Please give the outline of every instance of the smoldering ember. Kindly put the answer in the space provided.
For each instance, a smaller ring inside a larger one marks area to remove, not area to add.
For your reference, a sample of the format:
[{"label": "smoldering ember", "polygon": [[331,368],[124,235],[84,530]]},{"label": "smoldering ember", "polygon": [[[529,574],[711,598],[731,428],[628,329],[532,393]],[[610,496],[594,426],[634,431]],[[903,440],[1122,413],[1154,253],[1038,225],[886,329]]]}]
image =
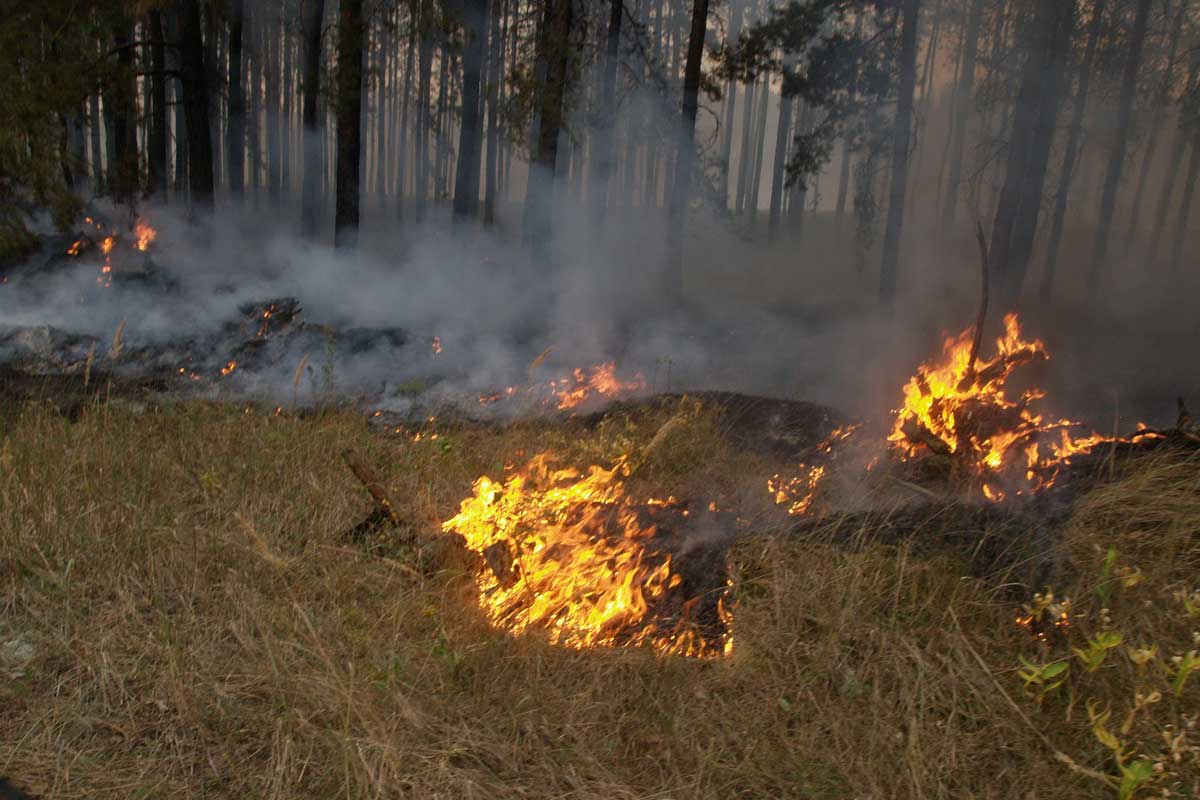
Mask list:
[{"label": "smoldering ember", "polygon": [[1200,796],[1200,357],[1200,207],[1200,8],[1188,0],[491,0],[95,0],[7,4],[0,22],[0,798],[248,797],[643,798],[1192,798]]}]

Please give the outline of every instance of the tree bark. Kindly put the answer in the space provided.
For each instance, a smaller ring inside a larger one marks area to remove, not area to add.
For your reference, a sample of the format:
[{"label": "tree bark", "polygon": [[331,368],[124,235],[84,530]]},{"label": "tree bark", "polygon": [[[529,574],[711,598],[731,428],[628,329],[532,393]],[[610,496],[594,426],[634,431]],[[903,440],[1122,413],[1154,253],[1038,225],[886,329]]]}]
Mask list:
[{"label": "tree bark", "polygon": [[418,14],[414,9],[409,20],[410,27],[407,41],[401,102],[398,137],[397,170],[397,219],[403,221],[406,193],[406,166],[409,156],[409,114],[415,53],[417,42]]},{"label": "tree bark", "polygon": [[551,217],[558,165],[558,139],[562,125],[570,49],[570,37],[573,19],[573,0],[546,0],[540,47],[546,70],[539,111],[536,147],[529,167],[524,234],[525,239],[531,246],[534,258],[544,263],[551,230]]},{"label": "tree bark", "polygon": [[1020,295],[1032,253],[1042,202],[1045,180],[1058,113],[1061,107],[1062,83],[1067,63],[1070,57],[1070,44],[1074,29],[1074,0],[1051,5],[1056,14],[1052,20],[1049,57],[1045,68],[1040,76],[1041,97],[1034,119],[1028,167],[1021,180],[1017,213],[1014,223],[1008,259],[1006,282],[999,286],[1002,299],[1011,307],[1015,305]]},{"label": "tree bark", "polygon": [[1134,103],[1137,89],[1137,80],[1152,0],[1137,0],[1136,16],[1126,58],[1116,122],[1115,134],[1103,188],[1089,283],[1089,291],[1094,295],[1107,278],[1107,253],[1109,242],[1109,230],[1112,225],[1118,189],[1126,155]]},{"label": "tree bark", "polygon": [[501,0],[491,0],[490,20],[487,97],[487,168],[485,178],[483,221],[487,227],[495,223],[496,197],[500,163],[499,122],[499,86],[503,64],[505,39],[505,33],[500,25],[505,14],[505,3]]},{"label": "tree bark", "polygon": [[[770,208],[768,222],[768,241],[773,241],[777,236],[781,218],[785,185],[785,166],[790,150],[789,143],[793,101],[791,95],[785,95],[781,87],[781,95],[772,168]],[[787,78],[785,77],[782,84],[786,86]]]},{"label": "tree bark", "polygon": [[1145,190],[1158,146],[1158,138],[1170,107],[1171,87],[1174,79],[1178,48],[1189,0],[1180,0],[1179,7],[1174,19],[1171,29],[1168,57],[1162,81],[1156,100],[1154,113],[1141,164],[1137,186],[1134,197],[1127,240],[1131,242],[1137,237],[1137,231]]},{"label": "tree bark", "polygon": [[337,133],[335,218],[334,241],[335,247],[353,247],[357,241],[360,212],[360,177],[362,121],[362,87],[365,29],[363,14],[363,0],[341,0],[339,12],[337,80]]},{"label": "tree bark", "polygon": [[244,25],[244,0],[231,0],[230,6],[229,29],[228,133],[227,138],[228,182],[231,195],[236,201],[240,201],[244,190],[245,156],[245,103],[243,73],[242,69]]},{"label": "tree bark", "polygon": [[114,197],[118,202],[131,203],[137,190],[138,176],[138,161],[136,127],[136,89],[132,26],[122,18],[114,27],[114,43],[117,49],[118,70],[113,82],[105,96],[106,104],[111,105],[114,164],[110,165],[110,187]]},{"label": "tree bark", "polygon": [[429,187],[429,143],[431,128],[431,76],[434,44],[432,40],[432,0],[418,0],[420,9],[419,13],[420,45],[418,60],[418,93],[415,152],[414,160],[415,179],[414,196],[416,221],[424,221]]},{"label": "tree bark", "polygon": [[319,123],[318,110],[322,53],[322,28],[324,17],[324,0],[302,0],[302,17],[304,45],[302,117],[302,143],[304,159],[304,171],[302,191],[302,226],[306,235],[315,238],[320,236],[320,196],[324,166],[322,139]]},{"label": "tree bark", "polygon": [[1102,26],[1107,0],[1095,0],[1084,56],[1079,68],[1079,80],[1074,101],[1074,106],[1061,168],[1040,292],[1041,298],[1050,298],[1056,273],[1057,260],[1070,194],[1070,190],[1082,140],[1083,127],[1090,88],[1094,60],[1103,26]]},{"label": "tree bark", "polygon": [[594,135],[594,153],[591,181],[591,198],[597,226],[602,225],[607,209],[610,182],[615,160],[616,87],[622,17],[624,10],[623,0],[610,0],[610,9],[607,33],[600,116]]},{"label": "tree bark", "polygon": [[200,209],[212,209],[214,193],[213,154],[210,127],[210,105],[207,57],[202,37],[201,19],[198,0],[179,0],[181,74],[187,134],[188,166],[189,185],[193,206]]},{"label": "tree bark", "polygon": [[[721,158],[722,170],[722,202],[727,205],[729,201],[729,191],[733,135],[734,131],[736,102],[738,83],[732,79],[727,82],[724,103],[724,116]],[[727,41],[727,46],[734,47],[740,35],[743,19],[743,0],[731,0],[731,18]]]},{"label": "tree bark", "polygon": [[1066,3],[1038,3],[1036,12],[1026,27],[1030,40],[1030,54],[1023,65],[1009,143],[1004,182],[997,202],[989,251],[989,266],[998,295],[1010,302],[1018,295],[1028,255],[1025,251],[1026,238],[1031,241],[1035,227],[1058,100],[1058,85],[1062,69],[1060,48],[1063,34],[1062,24],[1069,25],[1064,8],[1072,14],[1074,2]]},{"label": "tree bark", "polygon": [[668,252],[669,261],[666,277],[666,295],[677,307],[683,299],[683,246],[690,195],[691,176],[695,154],[695,131],[704,43],[706,37],[709,0],[694,0],[683,82],[682,113],[678,134],[668,236],[672,239]]},{"label": "tree bark", "polygon": [[161,12],[152,9],[148,14],[149,27],[151,38],[158,43],[151,46],[151,59],[153,75],[147,78],[152,84],[152,110],[148,146],[148,190],[158,195],[161,201],[166,202],[167,178],[167,82],[164,46],[165,34]]},{"label": "tree bark", "polygon": [[899,93],[893,134],[892,169],[889,206],[883,245],[880,286],[880,299],[889,309],[894,303],[898,278],[899,258],[908,175],[908,166],[912,127],[913,98],[916,80],[917,39],[920,7],[920,0],[904,0],[901,40]]},{"label": "tree bark", "polygon": [[478,215],[479,185],[482,146],[480,102],[486,28],[488,0],[464,0],[464,25],[463,75],[458,155],[452,218],[460,222]]},{"label": "tree bark", "polygon": [[941,225],[943,235],[947,235],[954,227],[963,167],[966,132],[970,111],[973,104],[974,84],[979,40],[985,0],[972,0],[964,37],[961,67],[957,90],[958,102],[955,109],[949,156],[950,162]]},{"label": "tree bark", "polygon": [[1172,277],[1177,276],[1181,265],[1183,250],[1189,228],[1188,222],[1190,217],[1198,175],[1200,175],[1200,132],[1192,134],[1191,150],[1184,187],[1184,193],[1177,215],[1177,221],[1170,262],[1170,273]]}]

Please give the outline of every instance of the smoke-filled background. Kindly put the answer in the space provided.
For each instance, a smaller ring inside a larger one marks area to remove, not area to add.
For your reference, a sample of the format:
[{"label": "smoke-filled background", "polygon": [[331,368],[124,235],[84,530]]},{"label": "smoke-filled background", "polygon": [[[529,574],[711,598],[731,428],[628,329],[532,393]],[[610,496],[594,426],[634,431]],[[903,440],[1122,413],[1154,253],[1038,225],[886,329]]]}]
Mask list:
[{"label": "smoke-filled background", "polygon": [[[1039,2],[1035,0],[814,0],[792,4],[481,0],[126,3],[108,0],[81,12],[74,3],[49,2],[5,15],[6,128],[22,132],[3,146],[5,284],[0,286],[0,323],[8,330],[46,326],[109,340],[120,323],[128,347],[197,341],[238,320],[244,304],[295,296],[306,318],[340,333],[343,344],[326,362],[346,394],[371,393],[386,407],[405,407],[413,387],[467,399],[531,379],[534,360],[543,378],[608,359],[655,391],[714,388],[805,398],[863,416],[883,416],[917,363],[936,354],[942,336],[973,325],[979,303],[982,248],[989,263],[989,334],[1006,311],[1019,310],[1027,334],[1045,339],[1054,360],[1033,370],[1052,410],[1105,428],[1171,417],[1176,395],[1200,396],[1200,329],[1193,193],[1200,168],[1200,12],[1186,0]],[[155,279],[96,288],[97,253],[64,262],[62,253],[88,228],[85,213],[125,236],[140,218],[158,232],[148,252],[119,251],[112,259],[117,272],[152,263]],[[263,374],[240,376],[231,388],[281,398],[292,391],[297,351]]]}]

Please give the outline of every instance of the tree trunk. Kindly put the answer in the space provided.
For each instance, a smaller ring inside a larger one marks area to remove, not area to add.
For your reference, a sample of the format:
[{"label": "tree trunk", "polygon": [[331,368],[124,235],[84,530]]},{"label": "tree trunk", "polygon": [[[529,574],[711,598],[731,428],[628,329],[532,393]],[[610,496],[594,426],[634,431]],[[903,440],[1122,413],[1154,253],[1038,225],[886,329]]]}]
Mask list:
[{"label": "tree trunk", "polygon": [[753,152],[751,144],[753,140],[754,114],[757,90],[757,84],[752,82],[746,90],[742,119],[738,176],[734,206],[735,213],[740,214],[745,210],[750,183],[749,178],[751,167]]},{"label": "tree trunk", "polygon": [[1183,250],[1189,228],[1188,222],[1191,214],[1191,210],[1198,174],[1200,174],[1200,132],[1192,134],[1191,152],[1185,181],[1183,198],[1177,214],[1177,221],[1170,262],[1170,273],[1172,277],[1177,276],[1181,263]]},{"label": "tree trunk", "polygon": [[979,36],[981,28],[985,0],[972,0],[964,38],[960,74],[957,89],[957,100],[949,153],[950,162],[941,225],[943,235],[948,235],[954,228],[961,182],[967,126],[972,106]]},{"label": "tree trunk", "polygon": [[749,195],[747,199],[747,206],[750,216],[750,225],[754,226],[759,204],[762,170],[764,161],[766,134],[766,124],[771,96],[769,82],[764,82],[759,105],[758,117],[755,127],[754,154],[752,170],[749,176]]},{"label": "tree trunk", "polygon": [[111,105],[114,163],[110,165],[110,188],[117,202],[132,203],[137,190],[138,176],[138,158],[136,132],[136,89],[132,25],[123,20],[114,26],[114,43],[117,49],[118,73],[105,98],[106,104]]},{"label": "tree trunk", "polygon": [[506,9],[504,0],[491,0],[489,45],[487,99],[487,167],[485,182],[483,222],[489,226],[495,223],[495,210],[500,157],[499,146],[499,86],[504,56],[505,34],[501,25]]},{"label": "tree trunk", "polygon": [[1102,24],[1107,0],[1096,0],[1093,9],[1084,56],[1079,68],[1079,80],[1075,98],[1073,112],[1063,157],[1040,292],[1042,299],[1051,297],[1056,274],[1057,258],[1070,196],[1070,192],[1082,139],[1083,127],[1090,88],[1094,59],[1103,28]]},{"label": "tree trunk", "polygon": [[1010,307],[1015,306],[1020,295],[1032,252],[1039,218],[1052,142],[1056,129],[1057,116],[1062,104],[1062,84],[1067,64],[1070,58],[1070,47],[1074,29],[1074,0],[1068,2],[1055,4],[1055,17],[1052,21],[1052,30],[1048,63],[1040,76],[1041,90],[1040,104],[1034,122],[1029,167],[1022,180],[1020,197],[1008,259],[1007,285],[1001,284],[1001,290]]},{"label": "tree trunk", "polygon": [[244,25],[244,0],[231,0],[229,24],[228,134],[227,139],[228,180],[231,197],[239,202],[244,192],[245,116],[244,84],[242,68]]},{"label": "tree trunk", "polygon": [[292,144],[294,85],[293,44],[288,34],[286,25],[280,24],[280,45],[283,50],[283,64],[280,82],[280,89],[282,108],[280,119],[280,184],[285,204],[289,202],[292,195]]},{"label": "tree trunk", "polygon": [[[784,95],[781,88],[781,95],[772,168],[770,207],[768,223],[768,241],[773,241],[777,236],[781,218],[785,185],[785,166],[790,151],[789,140],[793,101],[791,95]],[[788,83],[785,76],[782,84]]]},{"label": "tree trunk", "polygon": [[1137,237],[1137,231],[1145,190],[1157,150],[1159,134],[1165,121],[1170,104],[1171,89],[1174,78],[1180,36],[1183,29],[1188,4],[1188,0],[1181,0],[1171,28],[1169,51],[1163,78],[1156,100],[1154,113],[1141,164],[1137,186],[1134,197],[1129,229],[1127,235],[1127,241],[1131,242]]},{"label": "tree trunk", "polygon": [[551,230],[551,216],[558,164],[558,141],[563,119],[563,111],[570,53],[570,40],[573,18],[573,0],[546,0],[539,45],[541,57],[545,64],[545,79],[541,94],[535,150],[529,166],[524,232],[525,239],[530,244],[534,258],[544,263]]},{"label": "tree trunk", "polygon": [[322,175],[324,168],[322,137],[319,127],[318,110],[322,53],[322,28],[324,17],[324,0],[302,0],[302,17],[304,45],[302,116],[302,141],[304,160],[304,173],[302,191],[302,228],[309,237],[318,238],[320,234],[320,214]]},{"label": "tree trunk", "polygon": [[365,29],[363,14],[363,0],[341,0],[339,10],[337,78],[337,133],[335,218],[334,239],[335,247],[355,246],[357,239],[360,211],[360,174],[362,119],[362,87]]},{"label": "tree trunk", "polygon": [[100,111],[100,96],[98,91],[91,95],[89,103],[89,121],[91,149],[91,175],[93,179],[93,190],[98,196],[104,192],[104,172],[102,164],[102,146],[101,131],[102,119]]},{"label": "tree trunk", "polygon": [[208,80],[209,73],[203,40],[198,0],[179,0],[181,74],[187,135],[189,186],[194,207],[206,209],[212,208],[214,191],[213,154],[210,129],[210,104]]},{"label": "tree trunk", "polygon": [[149,191],[158,195],[164,203],[167,198],[167,147],[168,141],[167,118],[167,87],[166,64],[163,42],[165,35],[161,12],[152,9],[148,14],[150,35],[157,44],[151,45],[151,59],[153,75],[147,78],[152,84],[152,114],[148,147],[148,165]]},{"label": "tree trunk", "polygon": [[1109,242],[1109,230],[1113,221],[1117,194],[1126,154],[1137,86],[1137,80],[1152,0],[1138,0],[1134,26],[1127,52],[1117,115],[1115,134],[1103,188],[1092,263],[1089,290],[1094,294],[1098,291],[1099,285],[1107,280],[1107,253]]},{"label": "tree trunk", "polygon": [[684,71],[682,113],[677,140],[674,178],[670,208],[668,262],[666,278],[666,294],[678,308],[683,298],[683,246],[690,195],[691,176],[695,155],[695,131],[704,43],[706,37],[709,0],[693,0],[692,19]]},{"label": "tree trunk", "polygon": [[[737,82],[731,79],[727,82],[724,103],[724,115],[721,160],[722,168],[722,203],[729,204],[729,179],[731,167],[732,145],[734,129],[737,92]],[[727,41],[727,46],[734,47],[740,35],[743,18],[743,0],[731,0],[731,18]]]},{"label": "tree trunk", "polygon": [[616,88],[621,26],[624,7],[623,0],[611,0],[606,43],[606,50],[601,101],[600,118],[595,133],[591,188],[592,205],[597,226],[602,226],[607,207],[610,182],[615,160]]},{"label": "tree trunk", "polygon": [[894,304],[898,274],[900,248],[908,174],[909,153],[912,129],[913,98],[916,80],[917,37],[919,20],[920,0],[904,0],[901,40],[899,92],[893,137],[891,188],[882,257],[880,288],[880,300],[889,308]]},{"label": "tree trunk", "polygon": [[418,67],[419,71],[415,159],[414,163],[416,183],[414,188],[415,204],[415,216],[418,223],[424,221],[429,188],[429,164],[430,160],[429,145],[431,129],[431,90],[432,66],[434,43],[432,39],[433,13],[431,0],[420,0],[420,47],[418,59]]},{"label": "tree trunk", "polygon": [[1073,2],[1061,4],[1039,3],[1035,14],[1026,27],[1030,40],[1030,53],[1022,69],[1008,149],[1005,178],[997,203],[989,252],[989,265],[994,276],[993,285],[1006,302],[1014,300],[1019,291],[1028,256],[1024,251],[1026,237],[1031,238],[1035,227],[1045,174],[1045,165],[1058,102],[1058,85],[1062,69],[1060,48],[1063,34],[1062,25],[1071,25],[1063,10],[1070,11],[1073,20]]},{"label": "tree trunk", "polygon": [[406,191],[406,166],[409,156],[409,116],[414,60],[417,42],[418,15],[416,10],[412,10],[409,22],[410,27],[406,50],[398,136],[397,173],[397,220],[403,220]]},{"label": "tree trunk", "polygon": [[460,222],[478,215],[479,182],[482,145],[480,105],[480,90],[482,79],[488,0],[467,0],[464,4],[464,35],[462,99],[457,167],[453,205],[453,218]]}]

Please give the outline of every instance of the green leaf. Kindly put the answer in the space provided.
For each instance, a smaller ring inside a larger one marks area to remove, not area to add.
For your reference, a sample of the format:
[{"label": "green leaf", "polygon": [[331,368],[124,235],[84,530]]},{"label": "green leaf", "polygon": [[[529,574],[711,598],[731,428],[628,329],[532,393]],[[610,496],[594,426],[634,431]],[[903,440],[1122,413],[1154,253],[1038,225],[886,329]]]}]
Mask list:
[{"label": "green leaf", "polygon": [[1154,773],[1153,764],[1150,760],[1142,758],[1134,761],[1127,765],[1120,766],[1122,778],[1119,790],[1119,800],[1131,800],[1142,785],[1152,778]]}]

